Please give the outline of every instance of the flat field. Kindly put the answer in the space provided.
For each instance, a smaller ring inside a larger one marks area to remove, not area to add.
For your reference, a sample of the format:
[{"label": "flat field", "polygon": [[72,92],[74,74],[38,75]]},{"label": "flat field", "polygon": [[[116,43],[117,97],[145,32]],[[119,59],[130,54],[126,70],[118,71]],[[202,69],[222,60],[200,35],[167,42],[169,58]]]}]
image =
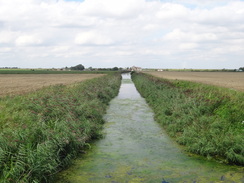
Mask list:
[{"label": "flat field", "polygon": [[184,80],[202,83],[229,88],[240,91],[244,91],[244,72],[176,72],[166,71],[160,72],[154,71],[156,72],[145,72],[157,77],[168,79],[177,80]]},{"label": "flat field", "polygon": [[103,76],[105,74],[0,74],[0,97],[2,96],[11,95],[22,94],[37,90],[38,89],[52,85],[61,84],[68,85],[66,84],[71,84],[76,82],[80,82],[85,80]]}]

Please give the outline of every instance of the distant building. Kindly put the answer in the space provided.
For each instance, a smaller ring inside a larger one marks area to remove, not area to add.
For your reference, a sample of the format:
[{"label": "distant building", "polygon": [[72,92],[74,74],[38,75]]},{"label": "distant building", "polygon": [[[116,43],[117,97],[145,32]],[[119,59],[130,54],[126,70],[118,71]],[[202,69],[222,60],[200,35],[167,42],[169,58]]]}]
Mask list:
[{"label": "distant building", "polygon": [[142,71],[142,68],[140,67],[133,66],[129,69],[132,71]]}]

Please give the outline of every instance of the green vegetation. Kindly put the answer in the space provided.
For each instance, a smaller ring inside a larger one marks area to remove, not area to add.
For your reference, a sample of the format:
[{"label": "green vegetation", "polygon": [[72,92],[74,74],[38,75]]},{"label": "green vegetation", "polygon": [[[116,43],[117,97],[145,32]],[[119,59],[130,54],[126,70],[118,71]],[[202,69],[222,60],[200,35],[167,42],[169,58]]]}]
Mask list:
[{"label": "green vegetation", "polygon": [[70,164],[72,158],[83,152],[85,148],[90,146],[89,141],[102,137],[101,130],[104,122],[103,115],[110,100],[118,94],[121,78],[119,74],[111,74],[105,76],[80,83],[67,86],[62,85],[52,86],[26,95],[0,98],[0,182],[7,183],[24,182],[22,183],[33,182],[48,182],[52,180],[53,175]]},{"label": "green vegetation", "polygon": [[85,69],[85,68],[82,64],[78,64],[80,65],[77,65],[73,67],[69,68],[72,70],[80,70],[81,71]]},{"label": "green vegetation", "polygon": [[185,81],[167,80],[154,77],[153,76],[141,73],[134,73],[132,78],[138,90],[155,112],[155,119],[161,124],[171,137],[173,137],[179,144],[184,145],[186,150],[192,153],[199,154],[207,157],[216,159],[226,163],[231,163],[239,165],[244,165],[244,141],[243,137],[244,127],[244,115],[243,111],[244,107],[244,93],[223,88]]}]

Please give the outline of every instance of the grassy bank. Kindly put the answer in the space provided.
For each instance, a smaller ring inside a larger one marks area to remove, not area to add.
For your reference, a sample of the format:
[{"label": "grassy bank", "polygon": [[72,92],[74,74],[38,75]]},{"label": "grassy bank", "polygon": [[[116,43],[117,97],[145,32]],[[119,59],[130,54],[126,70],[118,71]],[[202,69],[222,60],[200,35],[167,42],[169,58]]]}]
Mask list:
[{"label": "grassy bank", "polygon": [[120,75],[111,74],[105,76],[69,86],[60,85],[49,87],[27,95],[11,97],[0,98],[0,182],[8,183],[23,182],[47,182],[51,181],[54,174],[69,165],[71,159],[83,151],[86,146],[89,146],[89,141],[101,137],[101,131],[103,123],[103,115],[110,100],[117,95],[120,84]]},{"label": "grassy bank", "polygon": [[184,81],[173,81],[161,79],[146,74],[138,73],[134,73],[132,78],[138,90],[147,101],[154,111],[156,121],[160,123],[168,133],[172,137],[180,144],[185,146],[186,150],[192,153],[199,154],[210,158],[214,158],[227,163],[231,163],[239,165],[244,165],[244,141],[243,137],[244,127],[244,115],[243,111],[244,107],[244,93],[222,88],[196,83]]}]

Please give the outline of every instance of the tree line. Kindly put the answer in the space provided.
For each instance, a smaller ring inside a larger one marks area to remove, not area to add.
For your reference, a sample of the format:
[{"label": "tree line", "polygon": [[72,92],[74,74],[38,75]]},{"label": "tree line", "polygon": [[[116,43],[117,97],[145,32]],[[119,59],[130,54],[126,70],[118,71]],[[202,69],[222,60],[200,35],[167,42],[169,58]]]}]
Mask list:
[{"label": "tree line", "polygon": [[[88,70],[92,70],[90,71],[94,70],[107,71],[116,71],[123,70],[123,68],[114,67],[112,68],[94,68],[90,67],[86,69]],[[78,64],[78,65],[70,67],[69,69],[71,70],[81,70],[79,71],[85,70],[85,68],[82,64]],[[68,69],[67,67],[64,69]]]}]

